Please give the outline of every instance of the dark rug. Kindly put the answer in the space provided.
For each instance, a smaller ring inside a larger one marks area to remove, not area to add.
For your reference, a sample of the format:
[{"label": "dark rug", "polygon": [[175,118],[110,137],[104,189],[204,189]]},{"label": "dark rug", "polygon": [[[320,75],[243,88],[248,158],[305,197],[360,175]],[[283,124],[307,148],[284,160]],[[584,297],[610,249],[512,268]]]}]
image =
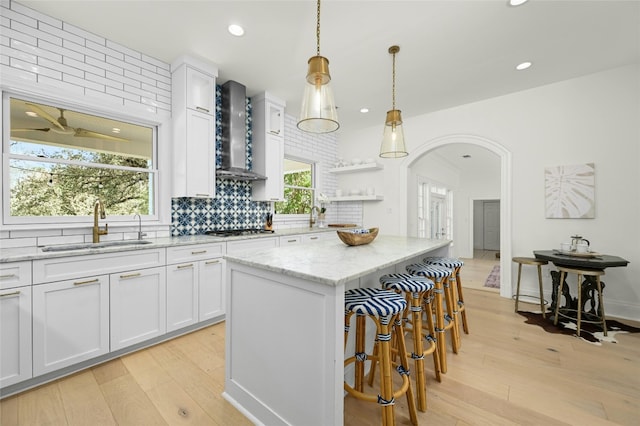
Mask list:
[{"label": "dark rug", "polygon": [[496,288],[500,288],[500,265],[495,265],[486,280],[484,285],[485,287]]},{"label": "dark rug", "polygon": [[[600,345],[604,342],[617,343],[616,335],[623,333],[639,333],[640,329],[614,320],[606,319],[608,336],[604,336],[602,329],[598,324],[594,324],[581,322],[581,335],[578,337],[583,340]],[[557,326],[553,324],[553,314],[548,312],[546,319],[542,317],[541,313],[537,312],[518,311],[518,313],[526,318],[525,323],[539,326],[549,333],[564,334],[572,336],[576,336],[577,327],[575,321],[564,317],[559,317]]]}]

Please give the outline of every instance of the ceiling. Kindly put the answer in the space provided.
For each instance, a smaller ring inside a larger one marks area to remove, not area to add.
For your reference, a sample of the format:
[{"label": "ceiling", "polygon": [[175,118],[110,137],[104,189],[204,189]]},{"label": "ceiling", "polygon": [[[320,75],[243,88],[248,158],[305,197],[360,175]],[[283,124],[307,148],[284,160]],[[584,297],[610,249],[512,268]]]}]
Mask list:
[{"label": "ceiling", "polygon": [[[396,58],[396,103],[405,118],[523,90],[640,61],[640,1],[578,1],[532,0],[519,7],[508,6],[507,0],[385,1],[323,0],[321,14],[321,54],[329,59],[342,133],[364,127],[383,125],[386,111],[391,109],[391,58],[388,47],[397,43],[401,49]],[[24,5],[168,63],[184,53],[207,59],[219,67],[219,84],[231,79],[246,85],[248,97],[266,89],[287,101],[287,114],[298,116],[308,59],[316,53],[316,2],[303,0],[275,1],[190,1],[18,0]],[[226,30],[230,23],[242,24],[246,32],[242,38],[232,37]],[[515,66],[526,59],[534,64],[527,71],[516,71]],[[362,107],[370,108],[368,115],[359,112]]]}]

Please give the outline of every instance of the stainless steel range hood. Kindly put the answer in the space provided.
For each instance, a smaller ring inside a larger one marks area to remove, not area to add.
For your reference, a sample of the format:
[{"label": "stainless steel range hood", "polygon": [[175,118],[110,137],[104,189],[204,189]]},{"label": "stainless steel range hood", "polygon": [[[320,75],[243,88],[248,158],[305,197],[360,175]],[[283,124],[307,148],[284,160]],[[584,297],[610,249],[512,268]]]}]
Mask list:
[{"label": "stainless steel range hood", "polygon": [[231,80],[222,85],[222,114],[221,167],[216,170],[216,177],[222,179],[247,180],[263,180],[267,177],[246,169],[247,148],[246,139],[246,90],[245,86],[237,82]]}]

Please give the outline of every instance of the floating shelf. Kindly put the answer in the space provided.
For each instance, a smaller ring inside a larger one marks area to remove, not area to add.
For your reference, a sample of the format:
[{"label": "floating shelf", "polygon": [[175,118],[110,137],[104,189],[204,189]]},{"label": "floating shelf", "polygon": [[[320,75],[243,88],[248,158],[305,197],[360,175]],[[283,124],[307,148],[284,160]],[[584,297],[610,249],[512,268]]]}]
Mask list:
[{"label": "floating shelf", "polygon": [[377,163],[369,163],[332,168],[327,171],[333,173],[339,174],[344,173],[352,173],[366,171],[380,170],[385,167],[381,164]]},{"label": "floating shelf", "polygon": [[351,201],[381,201],[385,198],[381,195],[356,195],[352,196],[330,197],[327,199],[332,202]]}]

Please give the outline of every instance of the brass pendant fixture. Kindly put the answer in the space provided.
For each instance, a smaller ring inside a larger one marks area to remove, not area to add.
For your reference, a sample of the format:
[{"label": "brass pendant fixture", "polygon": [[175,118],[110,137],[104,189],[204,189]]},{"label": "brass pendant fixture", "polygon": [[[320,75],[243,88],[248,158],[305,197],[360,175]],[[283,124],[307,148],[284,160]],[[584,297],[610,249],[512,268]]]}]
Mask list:
[{"label": "brass pendant fixture", "polygon": [[316,56],[311,57],[308,61],[308,72],[306,78],[306,82],[299,123],[297,123],[298,128],[305,132],[316,133],[327,133],[335,131],[339,128],[337,113],[332,90],[330,83],[331,77],[329,71],[329,60],[320,55],[320,0],[317,0],[317,25],[316,29],[317,49]]},{"label": "brass pendant fixture", "polygon": [[393,55],[393,69],[392,76],[393,80],[392,89],[392,110],[387,112],[380,153],[380,157],[385,158],[400,158],[408,155],[405,144],[402,124],[401,111],[396,109],[395,104],[395,58],[400,49],[397,45],[389,47],[388,52]]}]

